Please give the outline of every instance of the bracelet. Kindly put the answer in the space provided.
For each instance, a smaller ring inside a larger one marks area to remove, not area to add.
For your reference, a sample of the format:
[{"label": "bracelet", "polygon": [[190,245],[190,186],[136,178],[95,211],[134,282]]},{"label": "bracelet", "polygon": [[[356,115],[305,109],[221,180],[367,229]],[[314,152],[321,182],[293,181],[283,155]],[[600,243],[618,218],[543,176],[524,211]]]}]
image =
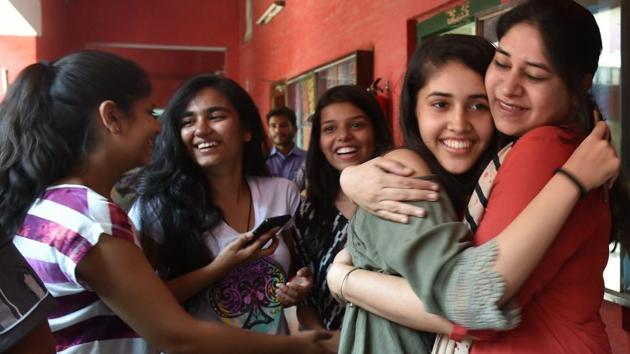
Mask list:
[{"label": "bracelet", "polygon": [[453,324],[453,328],[450,334],[449,333],[449,338],[453,340],[458,342],[462,342],[467,337],[468,331],[467,329],[456,324]]},{"label": "bracelet", "polygon": [[341,283],[339,295],[340,299],[342,302],[343,303],[347,303],[351,306],[353,306],[353,304],[345,299],[345,297],[343,294],[343,288],[350,274],[355,271],[362,268],[356,267],[354,267],[346,273],[343,278]]},{"label": "bracelet", "polygon": [[579,199],[584,199],[582,198],[586,197],[588,191],[584,185],[577,179],[577,177],[565,169],[563,168],[557,168],[556,170],[555,168],[555,173],[559,173],[565,176],[574,183],[574,185],[578,188],[579,194]]}]

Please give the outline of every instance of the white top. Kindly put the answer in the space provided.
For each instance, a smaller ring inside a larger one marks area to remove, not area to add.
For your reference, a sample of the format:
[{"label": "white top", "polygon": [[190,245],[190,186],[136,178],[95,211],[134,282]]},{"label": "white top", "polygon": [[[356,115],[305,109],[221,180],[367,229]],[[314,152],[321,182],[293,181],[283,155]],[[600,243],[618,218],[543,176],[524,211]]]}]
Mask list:
[{"label": "white top", "polygon": [[[283,313],[283,309],[275,295],[275,284],[286,282],[291,263],[289,248],[281,238],[280,243],[273,255],[244,265],[233,270],[225,278],[209,287],[201,294],[199,303],[188,308],[191,314],[200,319],[218,321],[232,326],[270,334],[287,334],[287,328]],[[248,177],[247,182],[250,188],[255,219],[255,229],[265,218],[287,214],[295,215],[300,199],[298,190],[294,183],[286,179],[273,177]],[[217,227],[204,233],[206,244],[215,256],[224,248],[238,237],[239,233],[222,221]],[[149,235],[158,243],[162,242],[164,235],[158,222],[144,223],[151,228]],[[130,216],[136,227],[140,227],[140,205],[136,202],[130,211]]]}]

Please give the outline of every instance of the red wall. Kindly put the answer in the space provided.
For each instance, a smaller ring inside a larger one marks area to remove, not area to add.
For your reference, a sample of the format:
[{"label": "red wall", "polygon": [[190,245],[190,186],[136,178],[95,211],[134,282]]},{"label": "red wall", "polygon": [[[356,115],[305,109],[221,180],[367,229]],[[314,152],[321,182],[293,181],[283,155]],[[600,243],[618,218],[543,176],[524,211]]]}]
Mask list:
[{"label": "red wall", "polygon": [[[102,43],[146,44],[156,46],[196,46],[225,48],[227,52],[207,52],[140,50],[108,49],[123,55],[134,53],[128,57],[148,67],[155,89],[159,103],[164,104],[176,85],[183,79],[198,73],[225,70],[232,76],[238,76],[238,6],[239,0],[175,0],[163,1],[145,0],[123,1],[99,0],[41,0],[43,36],[39,37],[0,37],[0,65],[8,68],[11,82],[22,68],[39,59],[53,60],[71,51],[89,48],[105,49],[91,44]],[[181,56],[189,53],[188,60]]]},{"label": "red wall", "polygon": [[124,48],[106,47],[91,45],[87,48],[107,51],[129,59],[137,63],[146,70],[151,80],[153,88],[153,99],[158,107],[165,107],[173,93],[183,81],[199,73],[203,73],[223,71],[225,64],[225,53],[221,52],[177,50],[130,48]]},{"label": "red wall", "polygon": [[[230,73],[238,73],[238,36],[238,12],[237,1],[229,0],[189,0],[167,1],[142,0],[126,1],[92,0],[90,1],[71,1],[68,7],[69,16],[73,19],[70,23],[71,41],[73,49],[80,49],[92,42],[184,46],[222,47],[227,49],[226,54],[218,53],[225,57],[222,67]],[[187,71],[186,75],[190,76],[201,71],[190,69],[194,66],[195,53],[191,53],[191,65],[172,69],[176,72]],[[146,51],[144,59],[135,57],[140,62],[154,60],[155,51]],[[215,71],[215,66],[202,71]]]},{"label": "red wall", "polygon": [[175,0],[163,1],[145,0],[123,1],[99,0],[82,1],[73,0],[68,5],[68,12],[71,19],[70,26],[72,41],[75,48],[81,48],[87,42],[116,42],[173,45],[206,46],[226,46],[231,56],[236,56],[237,32],[237,0]]},{"label": "red wall", "polygon": [[[254,25],[253,39],[240,45],[240,70],[238,79],[251,93],[263,114],[270,108],[269,91],[272,82],[294,77],[304,72],[357,50],[374,50],[374,76],[389,80],[392,89],[394,126],[398,126],[398,98],[407,59],[408,32],[407,19],[429,16],[444,8],[445,4],[451,6],[461,1],[436,0],[432,1],[402,0],[391,1],[373,0],[349,0],[343,1],[333,0],[299,1],[286,1],[286,6],[269,24],[262,26]],[[268,0],[253,1],[254,21],[258,19],[272,1]],[[396,129],[395,136],[400,142],[400,133]],[[241,24],[241,36],[245,25]]]},{"label": "red wall", "polygon": [[62,56],[70,50],[69,43],[69,16],[67,12],[67,5],[66,0],[41,0],[42,10],[42,36],[37,37],[37,41],[36,54],[38,59],[53,60]]},{"label": "red wall", "polygon": [[[36,60],[36,41],[34,37],[8,36],[0,36],[0,67],[5,67],[8,71],[9,82],[12,82],[20,71],[26,66]],[[2,92],[0,92],[0,97],[2,96]]]},{"label": "red wall", "polygon": [[[176,86],[184,79],[198,73],[225,70],[231,75],[238,73],[238,2],[233,0],[191,0],[165,1],[143,0],[126,1],[93,0],[89,1],[71,1],[67,7],[68,16],[72,19],[69,23],[69,38],[70,48],[75,50],[90,47],[109,50],[130,58],[142,65],[148,70],[153,82],[156,99],[159,105],[164,105]],[[175,51],[171,50],[106,48],[90,45],[94,43],[114,43],[137,44],[157,46],[193,46],[226,48],[226,52]]]},{"label": "red wall", "polygon": [[[36,61],[42,59],[53,59],[59,57],[68,50],[65,44],[66,38],[65,0],[47,0],[42,2],[42,31],[41,36],[36,37],[16,36],[0,36],[0,66],[7,68],[9,81],[12,82],[23,68]],[[0,99],[4,96],[0,92]]]}]

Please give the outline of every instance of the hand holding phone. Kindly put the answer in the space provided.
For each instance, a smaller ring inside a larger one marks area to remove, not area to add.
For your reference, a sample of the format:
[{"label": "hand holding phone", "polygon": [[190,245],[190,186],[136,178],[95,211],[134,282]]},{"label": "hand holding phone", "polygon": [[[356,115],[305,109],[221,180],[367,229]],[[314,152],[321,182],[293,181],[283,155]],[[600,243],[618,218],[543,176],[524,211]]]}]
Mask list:
[{"label": "hand holding phone", "polygon": [[247,244],[250,244],[259,238],[263,234],[275,227],[280,227],[286,225],[291,219],[291,215],[286,214],[288,215],[284,215],[266,218],[257,228],[252,231],[253,237],[249,240]]}]

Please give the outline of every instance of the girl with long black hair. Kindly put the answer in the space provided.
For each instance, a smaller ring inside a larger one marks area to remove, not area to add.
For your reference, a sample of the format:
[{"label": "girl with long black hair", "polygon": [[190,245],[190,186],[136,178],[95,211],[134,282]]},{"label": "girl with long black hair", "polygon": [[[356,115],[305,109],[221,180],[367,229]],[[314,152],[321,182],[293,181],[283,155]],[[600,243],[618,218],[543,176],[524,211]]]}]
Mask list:
[{"label": "girl with long black hair", "polygon": [[168,352],[193,353],[237,352],[244,353],[290,353],[297,347],[315,353],[325,352],[317,342],[318,333],[306,333],[296,337],[270,336],[247,332],[194,319],[184,311],[147,261],[138,244],[137,235],[124,211],[107,198],[113,185],[125,171],[149,162],[160,127],[152,115],[151,87],[146,73],[134,63],[109,53],[83,50],[50,63],[36,63],[25,68],[11,86],[0,108],[0,230],[3,240],[15,234],[13,242],[42,280],[59,306],[47,317],[60,353],[150,353],[157,349]]}]

